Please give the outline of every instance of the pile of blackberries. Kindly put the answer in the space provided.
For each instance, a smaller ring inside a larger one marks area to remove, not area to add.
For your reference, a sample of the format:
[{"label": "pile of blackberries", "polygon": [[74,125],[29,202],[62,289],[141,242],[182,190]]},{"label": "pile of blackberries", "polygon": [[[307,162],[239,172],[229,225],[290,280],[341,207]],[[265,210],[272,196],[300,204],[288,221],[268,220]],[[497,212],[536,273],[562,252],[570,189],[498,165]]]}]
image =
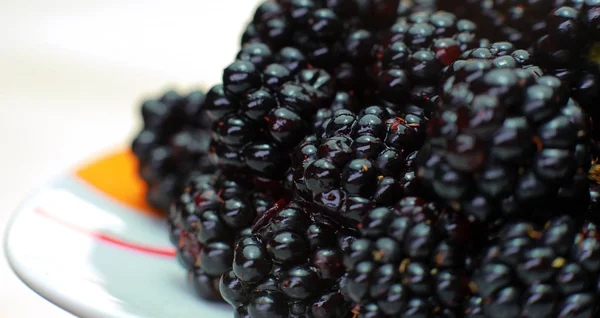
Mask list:
[{"label": "pile of blackberries", "polygon": [[600,313],[600,88],[600,1],[596,0],[437,0],[269,0],[261,4],[244,30],[236,60],[224,68],[222,81],[204,93],[195,90],[184,97],[172,91],[142,104],[144,127],[131,146],[139,161],[140,175],[148,184],[147,200],[168,215],[171,237],[200,297],[231,303],[236,317],[598,317]]}]

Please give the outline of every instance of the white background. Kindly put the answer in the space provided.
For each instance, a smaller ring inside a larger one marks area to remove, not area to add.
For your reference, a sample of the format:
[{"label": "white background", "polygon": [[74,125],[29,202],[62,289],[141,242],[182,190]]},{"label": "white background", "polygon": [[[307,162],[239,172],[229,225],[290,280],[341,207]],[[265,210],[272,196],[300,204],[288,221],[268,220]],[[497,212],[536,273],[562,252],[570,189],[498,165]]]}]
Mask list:
[{"label": "white background", "polygon": [[[1,0],[0,5],[0,230],[2,234],[13,211],[29,192],[54,176],[102,152],[126,145],[139,124],[137,104],[141,97],[173,85],[180,88],[205,87],[218,82],[223,68],[232,61],[238,48],[239,36],[258,1],[254,0],[185,1],[119,0]],[[39,317],[50,318],[71,316],[47,302],[25,287],[9,269],[5,259],[2,244],[0,248],[0,318]],[[42,239],[31,233],[31,240]]]}]

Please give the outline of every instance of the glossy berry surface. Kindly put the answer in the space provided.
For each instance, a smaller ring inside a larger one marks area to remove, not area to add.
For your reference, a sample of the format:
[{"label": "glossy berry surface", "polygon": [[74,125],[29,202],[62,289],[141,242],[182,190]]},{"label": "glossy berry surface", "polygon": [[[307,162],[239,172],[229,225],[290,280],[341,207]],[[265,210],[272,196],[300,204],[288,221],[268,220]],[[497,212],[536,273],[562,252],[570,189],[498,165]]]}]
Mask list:
[{"label": "glossy berry surface", "polygon": [[131,146],[140,163],[139,174],[148,185],[147,200],[168,213],[170,235],[197,295],[205,299],[226,301],[239,318],[494,317],[598,317],[600,300],[600,167],[600,72],[598,55],[600,3],[596,0],[267,0],[258,5],[241,37],[241,46],[229,65],[224,65],[220,82],[205,93],[195,91],[183,97],[174,91],[144,102],[141,111],[144,127]]},{"label": "glossy berry surface", "polygon": [[275,203],[270,195],[254,191],[246,180],[233,180],[217,172],[213,174],[205,174],[193,176],[185,189],[171,207],[169,215],[169,223],[171,231],[171,239],[178,248],[178,257],[181,263],[193,273],[196,290],[202,298],[219,299],[218,284],[221,275],[232,268],[234,245],[237,239],[245,235],[249,232],[254,220],[259,217]]},{"label": "glossy berry surface", "polygon": [[508,312],[511,316],[546,317],[568,317],[572,316],[593,317],[598,313],[599,307],[593,277],[597,277],[600,269],[600,248],[597,229],[594,225],[586,224],[580,229],[576,221],[569,217],[564,216],[553,219],[543,229],[526,222],[518,222],[505,225],[500,231],[496,240],[483,255],[482,264],[473,276],[473,288],[482,300],[481,306],[477,309],[487,317],[504,317]]},{"label": "glossy berry surface", "polygon": [[159,98],[145,100],[141,106],[143,125],[141,132],[134,138],[131,148],[139,163],[139,175],[148,186],[146,197],[147,201],[154,207],[167,213],[171,202],[183,189],[190,172],[209,172],[213,170],[213,164],[209,158],[210,133],[208,129],[210,125],[210,120],[204,111],[205,94],[200,91],[193,91],[184,96],[174,91],[167,91]]},{"label": "glossy berry surface", "polygon": [[357,235],[356,231],[346,227],[314,210],[302,202],[293,201],[287,205],[275,207],[269,210],[254,224],[252,233],[240,239],[234,249],[233,268],[222,275],[220,282],[220,291],[223,298],[235,308],[247,313],[249,317],[351,317],[351,302],[347,301],[339,288],[340,280],[345,272],[343,265],[343,254]]},{"label": "glossy berry surface", "polygon": [[398,108],[413,104],[423,108],[430,108],[431,100],[437,93],[437,84],[441,70],[457,60],[462,52],[480,46],[477,25],[471,21],[457,18],[454,14],[443,11],[430,12],[426,11],[417,11],[413,13],[399,16],[395,24],[391,26],[385,35],[383,45],[379,46],[376,60],[371,69],[371,74],[377,78],[379,97],[385,102]]},{"label": "glossy berry surface", "polygon": [[475,222],[491,223],[512,218],[529,219],[542,224],[554,215],[569,212],[574,218],[583,221],[585,205],[577,202],[587,202],[588,196],[585,175],[591,160],[589,149],[590,138],[588,121],[580,106],[565,93],[567,89],[558,78],[542,74],[526,51],[515,49],[509,42],[499,42],[489,46],[465,52],[459,60],[447,68],[444,75],[442,101],[430,120],[428,141],[433,152],[441,160],[431,163],[421,162],[420,173],[428,187],[457,210],[463,211]]},{"label": "glossy berry surface", "polygon": [[[467,0],[461,1],[463,5],[457,5],[453,3],[441,1],[438,2],[441,9],[454,11],[458,16],[471,19],[481,27],[481,36],[492,41],[509,41],[522,49],[533,51],[536,41],[550,33],[559,26],[570,30],[570,34],[583,34],[583,30],[572,29],[572,25],[557,22],[561,19],[567,19],[571,16],[577,18],[580,14],[578,10],[583,7],[585,1],[579,0],[540,1],[522,0],[503,1],[498,0]],[[589,23],[592,31],[594,23],[592,18]],[[569,8],[561,10],[562,7]]]},{"label": "glossy berry surface", "polygon": [[422,145],[425,137],[423,128],[426,124],[427,119],[420,108],[412,109],[413,113],[391,115],[386,108],[379,106],[369,106],[358,114],[346,109],[338,110],[321,125],[320,136],[309,136],[295,148],[292,154],[292,167],[295,192],[309,202],[314,202],[333,214],[342,216],[350,220],[358,221],[365,210],[372,206],[385,206],[394,202],[398,195],[408,194],[419,191],[419,186],[414,177],[413,159]]},{"label": "glossy berry surface", "polygon": [[[333,86],[334,80],[329,73],[319,69],[292,70],[281,64],[271,63],[277,57],[267,54],[269,48],[260,43],[251,43],[246,45],[237,56],[246,60],[238,60],[226,68],[223,74],[223,84],[213,87],[208,95],[209,99],[206,106],[209,115],[216,119],[212,129],[213,141],[211,145],[211,152],[218,164],[226,174],[243,174],[264,180],[280,181],[289,163],[286,152],[311,131],[309,120],[321,108],[330,105],[334,96]],[[264,71],[260,72],[257,67],[266,63]],[[296,56],[304,58],[298,51]]]},{"label": "glossy berry surface", "polygon": [[461,316],[470,293],[468,286],[468,273],[466,263],[466,256],[472,242],[465,240],[471,230],[467,221],[456,215],[448,214],[434,204],[415,197],[407,197],[397,202],[393,207],[377,208],[370,211],[364,216],[359,227],[362,238],[355,240],[344,260],[349,273],[342,288],[353,301],[359,304],[359,315],[369,316],[376,312],[378,317],[400,317],[409,316],[415,309],[425,316],[432,316],[438,311]]}]

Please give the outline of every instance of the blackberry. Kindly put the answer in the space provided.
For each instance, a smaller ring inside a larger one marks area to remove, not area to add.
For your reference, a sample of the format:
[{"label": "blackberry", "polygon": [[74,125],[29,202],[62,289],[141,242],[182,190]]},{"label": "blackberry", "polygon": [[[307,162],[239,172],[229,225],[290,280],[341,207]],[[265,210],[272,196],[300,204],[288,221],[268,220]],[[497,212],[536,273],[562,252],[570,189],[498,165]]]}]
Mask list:
[{"label": "blackberry", "polygon": [[274,200],[271,194],[255,191],[246,180],[236,180],[218,173],[204,174],[193,177],[185,189],[171,207],[169,215],[170,232],[172,241],[178,246],[178,257],[181,263],[193,273],[194,283],[196,290],[201,297],[211,299],[219,299],[218,282],[221,275],[232,267],[234,244],[238,238],[248,234],[255,219],[260,217],[268,209],[273,206]]},{"label": "blackberry", "polygon": [[345,227],[302,202],[294,201],[283,207],[271,209],[253,226],[253,233],[239,240],[234,251],[233,269],[224,273],[220,282],[221,295],[229,303],[244,317],[351,317],[351,305],[339,291],[340,280],[344,274],[343,254],[356,236],[355,230]]},{"label": "blackberry", "polygon": [[[456,6],[452,3],[448,3],[459,16],[473,18],[480,27],[479,35],[493,41],[509,41],[519,48],[536,55],[537,63],[547,73],[558,77],[573,90],[573,97],[591,117],[598,121],[598,107],[593,103],[598,96],[599,64],[596,52],[600,41],[599,21],[600,3],[596,0],[520,1],[495,1],[467,0],[465,6]],[[440,8],[451,10],[441,2]],[[462,8],[468,9],[460,13]]]},{"label": "blackberry", "polygon": [[443,211],[434,204],[415,197],[406,197],[392,207],[382,207],[371,210],[363,217],[360,227],[361,238],[354,241],[345,259],[345,264],[348,270],[348,277],[344,282],[343,289],[358,306],[359,317],[400,317],[411,316],[416,310],[421,316],[430,317],[440,315],[444,317],[461,316],[469,293],[467,263],[467,252],[475,238],[470,235],[471,227],[468,222],[457,214]]},{"label": "blackberry", "polygon": [[332,72],[341,62],[351,60],[352,55],[349,51],[355,48],[352,44],[348,46],[354,32],[359,30],[367,36],[362,38],[363,42],[372,41],[372,33],[381,28],[387,27],[394,22],[396,10],[399,6],[400,0],[382,1],[378,0],[356,1],[292,0],[281,0],[279,1],[267,1],[258,6],[252,21],[248,26],[242,37],[242,45],[254,42],[261,42],[276,50],[286,47],[294,47],[301,51],[308,59],[313,66],[326,69]]},{"label": "blackberry", "polygon": [[443,11],[432,12],[424,11],[418,11],[405,16],[400,16],[396,22],[385,35],[383,45],[379,49],[376,60],[371,69],[371,74],[377,78],[379,96],[386,104],[401,108],[408,104],[413,104],[425,109],[432,108],[433,100],[438,92],[437,87],[439,80],[439,75],[443,68],[455,61],[465,50],[478,47],[479,43],[476,24],[468,20],[459,19],[451,13]]},{"label": "blackberry", "polygon": [[520,0],[502,1],[504,0],[465,0],[463,5],[457,5],[451,2],[439,1],[439,7],[445,10],[449,10],[461,17],[467,17],[474,20],[481,28],[481,36],[486,38],[494,42],[501,41],[509,41],[513,43],[518,47],[532,52],[535,42],[546,34],[549,27],[546,18],[550,14],[556,9],[562,6],[572,6],[576,8],[581,8],[583,0],[542,0],[538,1]]},{"label": "blackberry", "polygon": [[417,109],[412,113],[398,113],[392,116],[384,106],[369,106],[357,114],[345,109],[334,112],[333,116],[325,121],[319,131],[320,136],[309,136],[295,148],[292,154],[292,166],[295,193],[309,202],[314,202],[333,215],[342,216],[349,221],[358,222],[363,210],[373,205],[380,206],[392,204],[400,195],[418,193],[420,189],[413,166],[415,156],[425,140],[425,127],[427,120],[421,109]]},{"label": "blackberry", "polygon": [[472,288],[477,293],[475,299],[481,298],[479,309],[488,317],[596,317],[599,309],[598,296],[595,283],[600,272],[600,247],[597,229],[592,224],[586,224],[580,232],[576,220],[564,215],[553,219],[542,228],[535,224],[524,222],[509,223],[502,228],[496,239],[483,254],[481,267],[474,274]]},{"label": "blackberry", "polygon": [[555,76],[543,76],[526,51],[514,49],[509,42],[494,43],[488,48],[481,48],[465,52],[461,59],[447,68],[444,78],[442,101],[431,118],[429,128],[429,142],[433,155],[419,162],[419,174],[424,178],[427,187],[456,210],[463,211],[473,220],[491,224],[513,218],[523,218],[543,223],[556,214],[567,212],[581,221],[588,198],[587,182],[585,176],[590,164],[590,139],[586,117],[577,103],[569,98],[568,91]]},{"label": "blackberry", "polygon": [[[281,64],[269,64],[263,69],[249,61],[238,60],[225,69],[223,77],[223,85],[217,85],[210,90],[207,97],[207,112],[216,119],[213,129],[213,142],[211,149],[218,163],[226,172],[235,174],[243,172],[260,180],[282,180],[288,161],[286,151],[311,131],[308,121],[318,110],[331,102],[334,96],[333,85],[334,79],[325,71],[318,69],[303,69],[293,73]],[[261,52],[268,51],[268,47],[253,42],[250,46],[261,48]],[[267,64],[266,58],[255,59]],[[249,49],[247,45],[242,51]]]},{"label": "blackberry", "polygon": [[186,96],[182,96],[174,91],[168,91],[159,98],[145,100],[141,106],[141,110],[143,121],[143,129],[134,139],[131,148],[139,163],[139,174],[148,186],[146,196],[149,203],[156,208],[164,212],[168,211],[171,202],[182,190],[187,180],[187,176],[192,172],[209,172],[213,170],[213,165],[208,156],[210,141],[210,131],[206,128],[210,126],[209,118],[204,114],[204,93],[200,91],[192,91]]}]

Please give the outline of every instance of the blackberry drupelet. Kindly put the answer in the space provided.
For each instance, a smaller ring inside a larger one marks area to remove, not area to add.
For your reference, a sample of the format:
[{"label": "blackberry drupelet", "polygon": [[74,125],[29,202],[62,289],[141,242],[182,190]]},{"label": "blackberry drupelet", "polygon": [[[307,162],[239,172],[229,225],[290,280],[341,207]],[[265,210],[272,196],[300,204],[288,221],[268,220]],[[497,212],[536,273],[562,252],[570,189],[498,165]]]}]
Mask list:
[{"label": "blackberry drupelet", "polygon": [[343,284],[343,289],[356,304],[358,317],[408,317],[416,314],[420,317],[460,317],[469,294],[467,256],[473,242],[477,243],[477,239],[470,234],[472,228],[468,221],[455,213],[443,211],[434,204],[415,197],[406,197],[392,207],[382,207],[371,210],[364,217],[359,227],[362,237],[354,241],[345,259],[348,275]]},{"label": "blackberry drupelet", "polygon": [[174,91],[168,91],[159,98],[145,100],[141,106],[143,129],[135,138],[131,147],[134,154],[139,162],[139,174],[148,187],[146,194],[147,201],[156,208],[166,213],[172,200],[182,191],[187,181],[187,176],[193,172],[209,172],[213,170],[213,165],[209,159],[210,133],[208,129],[210,121],[204,112],[204,93],[200,91],[192,91],[186,96],[182,96]]},{"label": "blackberry drupelet", "polygon": [[596,283],[600,270],[600,236],[595,226],[587,222],[581,231],[577,221],[564,215],[553,219],[542,228],[535,224],[524,222],[509,223],[502,228],[497,237],[482,256],[482,264],[473,277],[472,289],[476,294],[467,313],[479,312],[490,318],[505,317],[597,317],[600,308]]},{"label": "blackberry drupelet", "polygon": [[361,111],[358,115],[348,110],[343,109],[335,112],[332,117],[326,120],[318,131],[319,135],[306,137],[292,152],[292,165],[295,194],[309,202],[313,202],[322,207],[330,214],[343,217],[352,222],[358,222],[363,212],[372,206],[385,206],[393,203],[402,195],[417,195],[420,191],[419,181],[415,179],[414,158],[425,140],[425,127],[427,120],[421,109],[411,109],[412,113],[399,113],[391,115],[385,107],[377,106],[370,106]]},{"label": "blackberry drupelet", "polygon": [[575,101],[569,98],[569,92],[556,77],[541,75],[541,71],[533,65],[526,51],[516,50],[507,42],[492,44],[490,48],[481,48],[466,52],[461,59],[447,69],[444,78],[442,101],[430,120],[428,141],[433,155],[419,162],[419,173],[425,180],[427,187],[456,210],[465,212],[471,220],[492,224],[514,218],[523,218],[543,223],[555,214],[568,213],[582,222],[589,199],[586,175],[590,165],[590,142],[587,118]]},{"label": "blackberry drupelet", "polygon": [[274,203],[273,196],[254,190],[246,180],[236,180],[218,173],[204,174],[192,177],[190,182],[178,199],[172,205],[169,215],[169,221],[172,241],[178,246],[178,257],[182,264],[193,273],[194,287],[201,297],[209,299],[219,299],[218,284],[219,277],[232,267],[234,244],[238,238],[248,234],[253,221],[264,214]]},{"label": "blackberry drupelet", "polygon": [[339,291],[340,280],[344,274],[343,255],[356,236],[355,230],[345,227],[301,201],[293,201],[287,205],[271,209],[254,225],[252,233],[238,241],[234,252],[233,269],[224,273],[220,282],[221,296],[236,309],[236,315],[240,317],[259,318],[316,317],[351,317],[351,305]]}]

